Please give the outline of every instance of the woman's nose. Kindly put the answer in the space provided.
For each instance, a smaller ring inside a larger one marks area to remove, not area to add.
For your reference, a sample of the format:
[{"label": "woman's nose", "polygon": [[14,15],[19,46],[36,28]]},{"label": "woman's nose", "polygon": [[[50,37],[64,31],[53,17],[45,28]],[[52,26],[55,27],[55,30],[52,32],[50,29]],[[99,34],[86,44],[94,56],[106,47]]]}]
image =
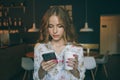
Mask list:
[{"label": "woman's nose", "polygon": [[57,33],[57,27],[54,27],[53,32],[53,33]]}]

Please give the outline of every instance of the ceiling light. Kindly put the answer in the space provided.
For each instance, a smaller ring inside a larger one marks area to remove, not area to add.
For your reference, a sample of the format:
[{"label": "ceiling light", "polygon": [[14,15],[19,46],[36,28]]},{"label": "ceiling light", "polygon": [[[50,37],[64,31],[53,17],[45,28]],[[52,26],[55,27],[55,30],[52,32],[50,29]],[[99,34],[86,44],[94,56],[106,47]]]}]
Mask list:
[{"label": "ceiling light", "polygon": [[40,30],[36,28],[35,17],[35,0],[33,0],[33,21],[32,28],[28,29],[28,32],[38,32]]},{"label": "ceiling light", "polygon": [[84,27],[80,29],[80,32],[90,32],[95,31],[93,29],[88,27],[87,16],[87,0],[85,0],[85,15],[86,13],[85,17],[86,21]]}]

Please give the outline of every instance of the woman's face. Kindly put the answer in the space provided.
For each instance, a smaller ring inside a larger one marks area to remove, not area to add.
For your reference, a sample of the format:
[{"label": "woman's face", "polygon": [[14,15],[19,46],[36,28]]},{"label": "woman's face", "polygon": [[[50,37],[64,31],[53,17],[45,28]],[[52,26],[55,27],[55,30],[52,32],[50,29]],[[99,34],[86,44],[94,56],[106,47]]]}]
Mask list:
[{"label": "woman's face", "polygon": [[62,40],[63,40],[64,30],[64,25],[62,24],[57,16],[54,15],[49,18],[49,22],[48,31],[53,40],[57,41]]}]

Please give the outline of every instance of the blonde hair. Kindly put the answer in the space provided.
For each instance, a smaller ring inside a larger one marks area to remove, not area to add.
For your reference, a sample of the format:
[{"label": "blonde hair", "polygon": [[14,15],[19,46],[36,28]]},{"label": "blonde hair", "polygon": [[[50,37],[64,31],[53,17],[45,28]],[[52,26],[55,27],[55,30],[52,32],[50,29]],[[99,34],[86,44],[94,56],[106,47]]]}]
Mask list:
[{"label": "blonde hair", "polygon": [[53,7],[48,9],[44,15],[41,21],[40,31],[40,35],[39,42],[43,42],[46,43],[51,40],[51,38],[48,33],[48,21],[51,16],[54,15],[58,16],[58,17],[60,20],[60,22],[61,20],[64,26],[63,28],[64,28],[65,33],[64,34],[64,38],[65,42],[69,42],[76,43],[77,41],[76,42],[77,38],[77,33],[76,35],[72,20],[71,19],[69,16],[68,12],[64,9],[61,7],[55,6]]}]

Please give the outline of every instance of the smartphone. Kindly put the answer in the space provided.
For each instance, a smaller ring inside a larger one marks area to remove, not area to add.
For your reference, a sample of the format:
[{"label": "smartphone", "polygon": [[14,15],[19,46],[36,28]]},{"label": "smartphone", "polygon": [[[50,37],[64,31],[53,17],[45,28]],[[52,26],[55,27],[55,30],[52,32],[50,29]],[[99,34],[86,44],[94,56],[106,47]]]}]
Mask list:
[{"label": "smartphone", "polygon": [[50,52],[48,53],[42,54],[42,56],[44,60],[44,61],[48,61],[53,59],[57,59],[55,53],[54,52]]}]

